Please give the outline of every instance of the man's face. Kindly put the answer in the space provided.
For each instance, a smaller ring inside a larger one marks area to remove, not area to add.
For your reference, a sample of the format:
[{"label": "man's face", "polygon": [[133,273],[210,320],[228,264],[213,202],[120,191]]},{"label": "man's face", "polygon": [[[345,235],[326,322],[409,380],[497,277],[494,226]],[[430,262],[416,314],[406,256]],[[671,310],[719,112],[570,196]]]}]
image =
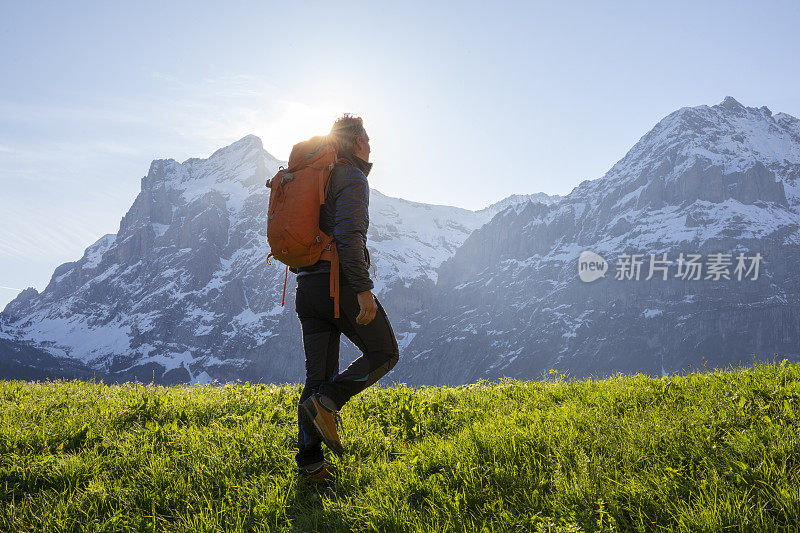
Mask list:
[{"label": "man's face", "polygon": [[356,152],[354,155],[368,162],[369,160],[370,150],[369,137],[365,130],[363,135],[359,137],[356,141]]}]

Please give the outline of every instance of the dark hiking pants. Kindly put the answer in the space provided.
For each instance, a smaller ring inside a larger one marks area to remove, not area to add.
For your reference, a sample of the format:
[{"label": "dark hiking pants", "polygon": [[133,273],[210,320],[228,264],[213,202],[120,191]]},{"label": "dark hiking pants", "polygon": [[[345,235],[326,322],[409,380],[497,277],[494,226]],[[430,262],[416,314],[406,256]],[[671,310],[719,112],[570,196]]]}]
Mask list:
[{"label": "dark hiking pants", "polygon": [[[306,369],[306,382],[300,398],[300,403],[318,391],[333,400],[339,410],[353,396],[370,386],[392,369],[399,359],[399,350],[393,329],[381,304],[376,297],[378,309],[374,318],[368,325],[358,325],[355,320],[360,311],[356,294],[348,284],[340,284],[340,318],[334,318],[333,299],[329,294],[329,275],[311,274],[297,277],[296,310],[301,323]],[[305,415],[298,407],[298,451],[295,457],[298,465],[302,467],[324,459],[319,433]],[[339,353],[341,332],[363,353],[339,374]]]}]

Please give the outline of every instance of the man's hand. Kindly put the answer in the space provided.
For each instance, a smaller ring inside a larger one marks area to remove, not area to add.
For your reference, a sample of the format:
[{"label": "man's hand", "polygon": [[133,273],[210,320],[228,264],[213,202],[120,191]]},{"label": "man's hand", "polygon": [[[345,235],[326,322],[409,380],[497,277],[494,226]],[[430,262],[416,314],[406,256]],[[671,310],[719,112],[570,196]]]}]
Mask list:
[{"label": "man's hand", "polygon": [[360,312],[356,319],[357,324],[361,325],[365,325],[371,322],[375,317],[378,309],[377,304],[371,290],[367,290],[357,294],[357,298],[360,308]]}]

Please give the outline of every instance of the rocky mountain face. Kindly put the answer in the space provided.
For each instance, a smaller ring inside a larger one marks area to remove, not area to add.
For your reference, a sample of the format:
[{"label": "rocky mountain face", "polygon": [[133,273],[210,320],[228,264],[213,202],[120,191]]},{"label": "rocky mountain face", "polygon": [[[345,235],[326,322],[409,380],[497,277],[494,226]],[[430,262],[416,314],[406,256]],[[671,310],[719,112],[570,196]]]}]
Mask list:
[{"label": "rocky mountain face", "polygon": [[[272,381],[295,381],[303,375],[304,364],[298,320],[294,311],[294,275],[289,276],[285,306],[281,306],[285,271],[280,264],[267,265],[266,211],[269,195],[264,183],[283,164],[265,151],[258,137],[248,136],[205,159],[155,160],[141,183],[141,192],[121,221],[118,233],[104,236],[87,249],[80,260],[57,267],[47,288],[40,294],[33,288],[26,289],[0,313],[0,356],[6,365],[0,369],[6,377],[50,375],[62,368],[64,375],[167,383],[241,379]],[[420,296],[435,287],[438,266],[455,252],[471,232],[491,218],[491,209],[476,212],[448,206],[435,206],[388,197],[373,189],[370,200],[371,223],[368,236],[372,262],[376,267],[375,291],[391,310],[399,340],[408,337],[408,316],[420,309]],[[345,359],[357,353],[351,343],[343,349]]]},{"label": "rocky mountain face", "polygon": [[[578,377],[640,371],[657,374],[677,371],[689,365],[723,366],[775,355],[795,359],[800,356],[800,186],[800,121],[783,113],[773,116],[767,108],[746,108],[730,97],[719,105],[679,109],[659,122],[601,179],[583,182],[559,202],[549,205],[528,203],[504,210],[475,232],[439,270],[439,280],[422,328],[408,347],[396,379],[432,384],[455,384],[504,376],[536,377],[552,368]],[[609,263],[607,274],[589,283],[578,277],[578,259],[582,251],[593,251]],[[680,253],[700,255],[700,279],[680,274]],[[761,254],[758,276],[736,274],[739,253],[746,259]],[[642,262],[638,280],[627,267],[635,253]],[[727,279],[709,263],[727,263]],[[656,269],[648,281],[652,253]]]},{"label": "rocky mountain face", "polygon": [[[639,371],[657,374],[680,370],[688,364],[719,366],[773,356],[800,358],[800,128],[799,119],[762,108],[748,108],[727,97],[721,104],[680,109],[661,120],[601,179],[583,182],[567,196],[515,195],[479,211],[411,202],[371,191],[368,245],[376,269],[375,290],[390,315],[401,349],[400,362],[387,379],[424,384],[456,384],[505,376],[535,378],[552,368],[578,376]],[[266,263],[265,213],[269,195],[264,183],[282,163],[265,152],[258,137],[248,136],[204,159],[154,161],[116,235],[107,235],[88,248],[80,260],[59,266],[42,294],[26,289],[0,313],[0,371],[5,377],[70,376],[169,383],[237,380],[282,382],[302,379],[304,366],[298,319],[294,312],[294,278],[289,276],[285,307],[280,307],[285,269]],[[587,283],[578,276],[579,255],[588,250],[607,262],[605,275]],[[351,343],[343,341],[343,366],[356,352]],[[685,274],[700,258],[700,280]],[[641,262],[638,278],[626,266]]]}]

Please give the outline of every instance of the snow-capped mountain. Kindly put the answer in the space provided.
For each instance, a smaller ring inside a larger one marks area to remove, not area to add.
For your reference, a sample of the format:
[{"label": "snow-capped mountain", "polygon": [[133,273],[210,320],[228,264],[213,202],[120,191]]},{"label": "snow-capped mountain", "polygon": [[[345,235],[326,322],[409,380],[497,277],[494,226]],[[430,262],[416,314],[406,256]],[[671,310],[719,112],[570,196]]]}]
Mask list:
[{"label": "snow-capped mountain", "polygon": [[[224,380],[244,377],[275,381],[300,379],[303,362],[298,320],[294,312],[294,278],[290,277],[285,306],[281,306],[284,272],[280,264],[267,265],[265,216],[269,193],[264,184],[283,163],[266,152],[258,138],[251,135],[215,152],[207,159],[155,160],[141,183],[141,192],[121,222],[118,233],[104,236],[86,250],[82,259],[57,267],[47,288],[40,294],[30,287],[9,303],[0,317],[0,338],[5,344],[5,360],[15,360],[18,367],[30,367],[31,353],[54,368],[53,360],[60,360],[76,375],[106,374],[111,379],[157,380],[162,382]],[[367,237],[376,271],[375,290],[391,309],[393,298],[402,306],[419,306],[414,293],[436,284],[436,268],[456,250],[473,230],[489,220],[492,214],[445,206],[435,206],[388,197],[373,189],[371,193],[371,225]],[[403,327],[403,316],[397,316],[395,327]],[[398,329],[399,339],[408,333]],[[21,348],[23,357],[10,346]]]},{"label": "snow-capped mountain", "polygon": [[[800,358],[800,121],[789,115],[746,107],[728,97],[719,105],[682,108],[664,118],[600,179],[582,182],[568,196],[515,195],[477,211],[411,202],[371,191],[368,245],[376,270],[375,289],[391,318],[401,349],[400,362],[387,379],[417,383],[455,384],[505,375],[532,379],[553,367],[579,376],[624,371],[668,372],[705,363],[716,366],[772,356]],[[296,381],[303,377],[303,358],[298,321],[294,312],[294,278],[290,275],[285,307],[281,307],[284,271],[280,264],[266,265],[265,212],[269,194],[263,183],[282,163],[265,152],[258,137],[248,136],[204,159],[154,161],[116,235],[107,235],[88,248],[80,260],[59,266],[42,294],[26,289],[0,313],[0,372],[7,376],[100,375],[109,380],[137,379],[164,383],[207,380]],[[691,253],[701,255],[707,276],[713,254],[729,254],[729,279],[687,279],[676,276]],[[609,262],[605,277],[586,283],[578,278],[578,257],[590,250]],[[736,280],[737,255],[762,258],[757,278]],[[637,253],[642,261],[640,279],[617,279],[616,270]],[[648,280],[649,261],[668,255]],[[355,347],[345,342],[343,358],[355,356]]]},{"label": "snow-capped mountain", "polygon": [[[503,211],[469,237],[453,257],[440,266],[438,288],[422,323],[426,324],[409,345],[397,378],[426,383],[459,383],[502,376],[534,377],[553,367],[578,375],[624,371],[668,372],[703,363],[719,366],[778,354],[791,358],[800,356],[800,212],[797,205],[800,170],[800,139],[797,119],[784,114],[772,115],[768,108],[746,108],[728,96],[720,105],[678,109],[658,123],[601,179],[583,182],[565,197],[550,205],[528,203]],[[730,254],[729,280],[709,278],[704,270],[699,280],[677,278],[679,254],[699,254],[706,263],[715,253]],[[582,251],[593,251],[612,264],[607,275],[588,284],[578,278],[578,259]],[[737,254],[762,255],[759,279],[736,279]],[[616,279],[626,255],[642,254],[641,279]],[[661,260],[666,252],[666,281],[660,268],[648,281],[650,254]]]},{"label": "snow-capped mountain", "polygon": [[542,203],[548,205],[556,203],[562,198],[560,195],[549,195],[541,192],[539,193],[527,194],[523,195],[519,194],[514,194],[490,205],[478,212],[487,212],[492,216],[510,207],[519,208],[527,202]]}]

